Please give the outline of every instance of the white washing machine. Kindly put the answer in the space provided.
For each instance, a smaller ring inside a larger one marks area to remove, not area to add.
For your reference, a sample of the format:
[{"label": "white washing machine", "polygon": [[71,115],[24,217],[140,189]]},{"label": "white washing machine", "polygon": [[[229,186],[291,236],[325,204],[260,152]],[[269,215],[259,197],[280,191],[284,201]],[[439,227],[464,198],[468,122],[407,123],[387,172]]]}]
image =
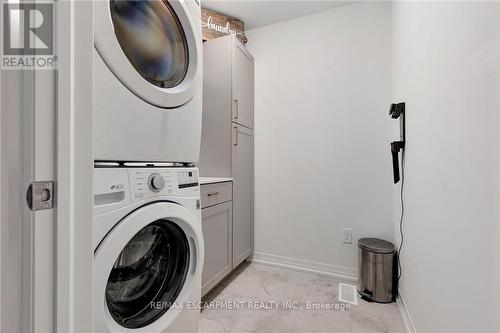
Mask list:
[{"label": "white washing machine", "polygon": [[198,162],[201,134],[202,88],[202,41],[200,5],[194,0],[104,0],[94,2],[94,159],[98,161]]},{"label": "white washing machine", "polygon": [[114,168],[94,168],[94,333],[126,332],[178,333],[197,333],[199,328],[201,289],[201,275],[204,257],[204,248],[201,224],[200,193],[197,168]]}]

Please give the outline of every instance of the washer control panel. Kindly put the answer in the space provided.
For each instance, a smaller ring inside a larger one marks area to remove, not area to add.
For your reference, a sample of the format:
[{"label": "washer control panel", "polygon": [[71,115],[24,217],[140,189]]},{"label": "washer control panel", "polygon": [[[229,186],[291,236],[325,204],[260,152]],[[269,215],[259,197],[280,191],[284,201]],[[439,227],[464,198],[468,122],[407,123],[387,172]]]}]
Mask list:
[{"label": "washer control panel", "polygon": [[196,171],[188,170],[185,171],[179,172],[179,185],[178,183],[179,188],[186,188],[199,186],[198,173],[196,169]]},{"label": "washer control panel", "polygon": [[147,198],[160,195],[183,196],[195,196],[199,195],[198,168],[129,168],[129,181],[131,189],[131,194],[132,200]]},{"label": "washer control panel", "polygon": [[94,210],[96,214],[110,210],[122,205],[126,205],[130,203],[160,196],[185,197],[200,197],[199,176],[198,168],[176,168],[172,167],[160,168],[121,168],[111,167],[109,168],[94,168]]}]

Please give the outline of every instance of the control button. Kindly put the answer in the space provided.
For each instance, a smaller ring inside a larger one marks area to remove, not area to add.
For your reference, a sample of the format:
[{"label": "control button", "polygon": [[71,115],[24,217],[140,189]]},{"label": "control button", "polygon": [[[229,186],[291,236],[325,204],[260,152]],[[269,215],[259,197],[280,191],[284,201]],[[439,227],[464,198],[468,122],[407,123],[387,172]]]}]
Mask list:
[{"label": "control button", "polygon": [[164,178],[160,175],[156,173],[155,174],[151,174],[148,181],[149,185],[149,187],[153,192],[157,192],[161,191],[164,187],[165,186],[165,182]]}]

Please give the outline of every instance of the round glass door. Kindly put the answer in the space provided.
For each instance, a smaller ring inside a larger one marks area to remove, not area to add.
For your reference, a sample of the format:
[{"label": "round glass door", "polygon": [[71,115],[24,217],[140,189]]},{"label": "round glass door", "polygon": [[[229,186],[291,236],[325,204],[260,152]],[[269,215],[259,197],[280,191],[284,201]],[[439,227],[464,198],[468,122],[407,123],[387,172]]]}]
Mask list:
[{"label": "round glass door", "polygon": [[180,84],[184,79],[188,70],[189,60],[188,48],[185,34],[181,24],[171,5],[165,0],[110,0],[110,10],[115,34],[121,47],[127,58],[144,79],[161,88],[171,88]]},{"label": "round glass door", "polygon": [[189,245],[186,235],[178,225],[168,220],[159,220],[148,225],[142,229],[129,241],[116,260],[108,279],[105,292],[107,306],[111,315],[117,323],[126,328],[140,328],[148,325],[161,317],[171,306],[179,294],[184,284],[189,266]]}]

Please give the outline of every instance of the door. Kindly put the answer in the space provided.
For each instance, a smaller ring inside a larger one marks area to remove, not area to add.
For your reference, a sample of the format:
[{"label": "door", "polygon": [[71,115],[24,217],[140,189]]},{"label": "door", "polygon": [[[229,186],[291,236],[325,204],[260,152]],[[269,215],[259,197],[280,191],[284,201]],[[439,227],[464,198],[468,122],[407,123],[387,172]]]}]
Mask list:
[{"label": "door", "polygon": [[181,304],[191,300],[194,284],[200,282],[203,254],[203,240],[198,218],[183,206],[168,202],[157,202],[138,208],[116,224],[100,243],[94,254],[94,332],[111,332],[148,327],[151,331],[162,332],[175,320],[182,310]]},{"label": "door", "polygon": [[251,254],[253,250],[253,173],[253,131],[243,126],[237,125],[233,125],[233,132],[232,172],[233,176],[233,267],[237,266]]},{"label": "door", "polygon": [[176,223],[168,220],[158,220],[146,226],[136,233],[119,254],[109,274],[105,290],[105,300],[111,317],[120,325],[126,328],[135,329],[146,326],[158,319],[168,310],[168,306],[158,307],[149,306],[159,301],[169,305],[176,300],[185,282],[189,264],[189,247],[186,235]]},{"label": "door", "polygon": [[55,177],[55,98],[54,100],[55,75],[54,71],[43,71],[19,70],[5,71],[1,70],[1,149],[2,155],[0,168],[1,172],[1,221],[0,226],[1,232],[1,275],[0,279],[1,305],[0,332],[34,332],[36,327],[42,331],[54,331],[55,283],[55,212],[53,208],[37,211],[33,211],[28,208],[26,197],[28,187],[32,181],[52,181]]},{"label": "door", "polygon": [[182,1],[146,0],[135,1],[121,0],[99,1],[94,3],[95,46],[100,56],[117,78],[133,93],[145,101],[156,106],[166,108],[173,108],[184,104],[192,98],[197,84],[195,79],[197,71],[201,70],[201,39],[195,27],[198,18],[191,16],[189,6]]},{"label": "door", "polygon": [[205,256],[202,277],[202,295],[204,295],[227,275],[231,271],[232,267],[232,202],[228,202],[202,209],[202,224],[205,248]]},{"label": "door", "polygon": [[254,59],[239,40],[233,36],[233,66],[232,71],[233,89],[233,121],[241,125],[249,128],[253,128],[254,90]]},{"label": "door", "polygon": [[[0,290],[1,296],[0,332],[89,332],[92,328],[92,267],[92,197],[92,184],[87,181],[92,174],[92,25],[92,2],[79,2],[59,1],[54,3],[54,19],[53,24],[58,71],[46,70],[0,70],[0,103],[1,115],[0,124],[2,157],[0,167],[1,221],[0,225],[1,263]],[[29,207],[27,201],[27,190],[31,182],[54,181],[52,207],[42,205]]]}]

